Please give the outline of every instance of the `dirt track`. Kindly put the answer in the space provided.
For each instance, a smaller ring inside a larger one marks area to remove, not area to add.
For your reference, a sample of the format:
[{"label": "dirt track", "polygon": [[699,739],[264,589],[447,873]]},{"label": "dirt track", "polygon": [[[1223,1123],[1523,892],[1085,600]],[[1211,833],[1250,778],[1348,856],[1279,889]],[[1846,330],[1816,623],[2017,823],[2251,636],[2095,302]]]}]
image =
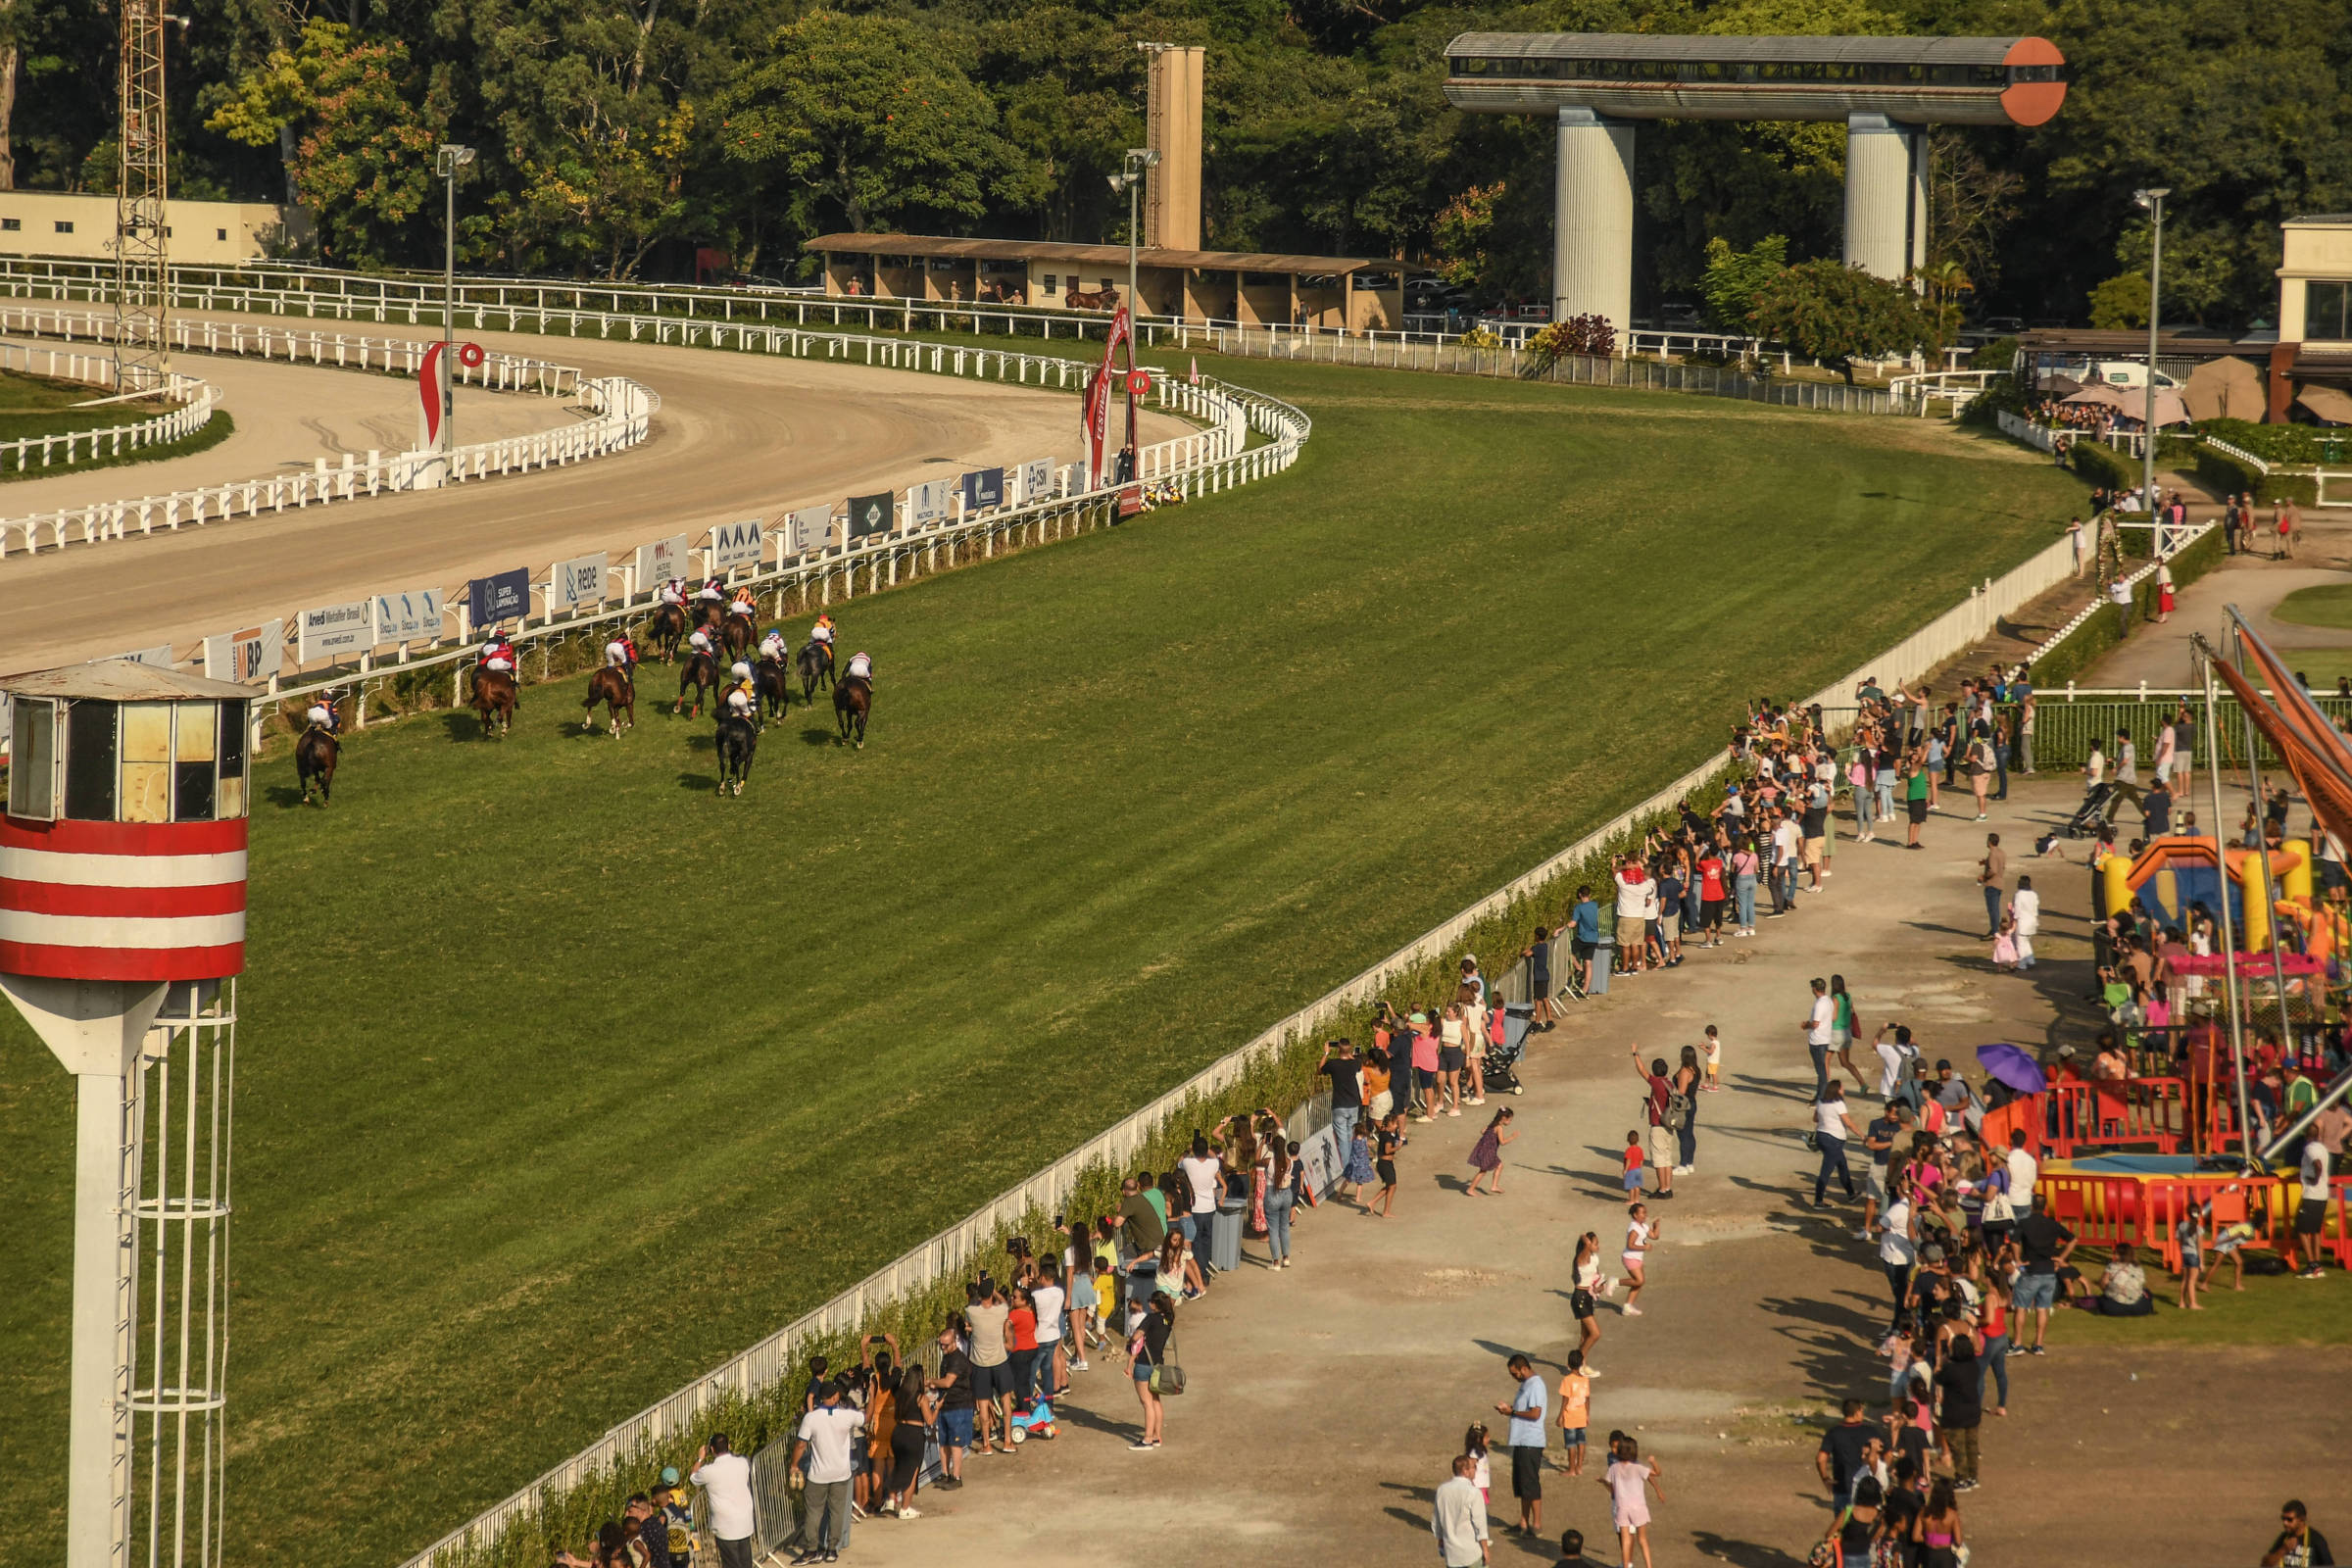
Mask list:
[{"label": "dirt track", "polygon": [[[698,349],[474,333],[485,345],[639,379],[663,399],[651,440],[637,450],[574,466],[438,492],[361,501],[0,561],[0,671],[34,668],[172,640],[177,646],[262,618],[380,590],[456,585],[476,574],[606,549],[619,552],[659,536],[960,472],[975,466],[1079,456],[1078,401],[1066,395],[909,372]],[[382,376],[195,356],[189,360],[233,392],[240,435],[214,452],[163,465],[102,470],[84,480],[114,497],[260,474],[353,445],[365,449],[407,427],[415,393],[406,382]],[[560,403],[460,392],[462,439],[531,428],[562,410]],[[0,488],[0,509],[13,514],[73,502],[29,502],[30,486]],[[1164,439],[1188,428],[1172,418],[1147,416],[1143,440]],[[248,421],[278,440],[270,451],[244,433]]]}]

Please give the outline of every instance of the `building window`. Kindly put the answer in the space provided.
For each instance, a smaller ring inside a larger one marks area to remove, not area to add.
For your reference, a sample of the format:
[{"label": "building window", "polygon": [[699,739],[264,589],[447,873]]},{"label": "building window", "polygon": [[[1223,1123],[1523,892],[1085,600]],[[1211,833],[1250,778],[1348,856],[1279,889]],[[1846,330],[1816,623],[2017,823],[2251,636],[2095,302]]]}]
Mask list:
[{"label": "building window", "polygon": [[74,230],[74,223],[71,220],[55,220],[55,232],[62,234],[72,234]]},{"label": "building window", "polygon": [[173,232],[172,227],[167,224],[164,228],[164,234],[167,239],[171,238]]},{"label": "building window", "polygon": [[0,231],[15,232],[20,231],[22,226],[21,220],[14,218],[0,219]]},{"label": "building window", "polygon": [[224,227],[217,228],[216,235],[218,241],[225,242],[228,238],[228,230]]},{"label": "building window", "polygon": [[2339,341],[2352,340],[2352,280],[2307,280],[2305,284],[2305,323],[2303,335],[2305,340]]},{"label": "building window", "polygon": [[1043,274],[1043,292],[1050,295],[1057,291],[1057,276],[1054,274]]}]

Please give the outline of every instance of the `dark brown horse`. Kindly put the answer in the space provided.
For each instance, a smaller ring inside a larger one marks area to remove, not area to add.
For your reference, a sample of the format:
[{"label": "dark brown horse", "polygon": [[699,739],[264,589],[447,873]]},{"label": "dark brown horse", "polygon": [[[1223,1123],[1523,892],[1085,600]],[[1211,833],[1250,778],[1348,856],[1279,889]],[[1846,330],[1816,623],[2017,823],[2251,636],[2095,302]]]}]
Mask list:
[{"label": "dark brown horse", "polygon": [[699,716],[710,693],[720,685],[719,668],[711,654],[696,651],[687,654],[681,662],[679,693],[673,708],[673,714],[686,711],[686,692],[690,686],[695,690],[693,716]]},{"label": "dark brown horse", "polygon": [[691,625],[706,628],[717,626],[724,617],[724,604],[720,601],[702,599],[692,601],[688,612]]},{"label": "dark brown horse", "polygon": [[718,793],[723,796],[731,793],[739,798],[742,793],[757,747],[758,733],[752,721],[730,710],[721,714],[717,721],[715,745],[720,770]]},{"label": "dark brown horse", "polygon": [[583,720],[583,731],[594,729],[593,710],[601,702],[607,705],[611,731],[613,738],[619,738],[625,713],[627,728],[634,728],[634,699],[633,682],[628,671],[617,666],[608,666],[595,671],[590,677],[582,707],[587,713]]},{"label": "dark brown horse", "polygon": [[743,658],[750,650],[755,639],[754,616],[730,613],[725,616],[720,633],[720,641],[730,662]]},{"label": "dark brown horse", "polygon": [[1067,309],[1093,311],[1115,311],[1120,301],[1119,291],[1109,286],[1095,292],[1069,291],[1064,295],[1064,303]]},{"label": "dark brown horse", "polygon": [[315,784],[321,806],[327,804],[331,797],[331,785],[339,758],[339,742],[333,734],[314,724],[298,740],[295,757],[303,803],[309,805]]},{"label": "dark brown horse", "polygon": [[790,673],[781,662],[763,656],[757,663],[755,672],[756,690],[765,717],[778,717],[789,710]]},{"label": "dark brown horse", "polygon": [[490,670],[477,667],[474,673],[470,703],[480,721],[484,739],[494,734],[503,737],[511,728],[514,715],[519,707],[516,680],[512,672]]},{"label": "dark brown horse", "polygon": [[843,677],[835,687],[834,700],[840,741],[850,742],[854,728],[856,748],[862,749],[872,700],[870,682],[866,677],[854,675]]},{"label": "dark brown horse", "polygon": [[658,606],[647,624],[647,641],[657,647],[664,663],[674,662],[679,645],[688,629],[685,613],[679,606],[663,604]]},{"label": "dark brown horse", "polygon": [[797,663],[804,687],[804,701],[813,704],[813,691],[820,685],[832,686],[833,662],[830,651],[826,645],[812,639],[802,647],[797,657]]}]

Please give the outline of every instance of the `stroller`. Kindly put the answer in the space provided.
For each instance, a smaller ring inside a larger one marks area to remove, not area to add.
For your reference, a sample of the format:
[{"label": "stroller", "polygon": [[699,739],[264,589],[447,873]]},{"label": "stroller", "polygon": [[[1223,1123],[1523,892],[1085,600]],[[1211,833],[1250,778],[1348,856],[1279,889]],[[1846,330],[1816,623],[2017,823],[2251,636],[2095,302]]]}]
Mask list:
[{"label": "stroller", "polygon": [[1524,1089],[1514,1069],[1524,1054],[1526,1036],[1532,1023],[1533,1005],[1525,1003],[1508,1003],[1502,1009],[1502,1043],[1488,1045],[1482,1058],[1483,1083],[1488,1092],[1521,1095]]},{"label": "stroller", "polygon": [[2132,786],[2103,782],[2089,788],[2073,816],[2058,833],[2063,838],[2093,837],[2102,825],[2112,823],[2120,807],[2128,801],[2136,806],[2139,801],[2139,791]]}]

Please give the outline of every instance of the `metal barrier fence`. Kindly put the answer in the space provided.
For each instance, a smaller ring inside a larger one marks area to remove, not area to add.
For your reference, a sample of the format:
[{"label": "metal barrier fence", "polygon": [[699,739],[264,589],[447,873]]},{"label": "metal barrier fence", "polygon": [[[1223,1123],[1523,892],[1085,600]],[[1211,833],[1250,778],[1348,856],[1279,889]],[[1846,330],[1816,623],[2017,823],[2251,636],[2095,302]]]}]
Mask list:
[{"label": "metal barrier fence", "polygon": [[[1541,889],[1714,780],[1725,760],[1713,756],[1535,867],[1291,1014],[1098,1136],[704,1377],[610,1430],[604,1437],[411,1558],[404,1568],[433,1568],[437,1560],[536,1517],[545,1502],[662,1440],[689,1431],[700,1411],[732,1396],[748,1397],[791,1374],[799,1346],[859,1324],[875,1306],[920,1293],[942,1279],[964,1277],[993,1237],[1034,1211],[1056,1212],[1089,1168],[1129,1169],[1155,1132],[1195,1101],[1220,1094],[1294,1042],[1309,1039],[1327,1022],[1379,997],[1393,978],[1450,951],[1476,925]],[[1897,682],[1916,678],[1980,636],[1995,607],[2021,605],[2071,571],[2072,548],[2062,539],[2005,575],[1972,591],[1970,599],[1809,700],[1827,705],[1844,698],[1867,674]]]},{"label": "metal barrier fence", "polygon": [[[76,452],[86,445],[88,462],[110,460],[143,448],[176,441],[206,426],[219,402],[217,390],[199,379],[173,372],[161,392],[180,405],[160,416],[133,423],[95,429],[65,431],[0,442],[0,469],[13,452],[16,472],[23,474],[32,466],[31,454],[37,449],[41,468],[54,466],[61,447],[66,466],[84,461]],[[26,345],[0,343],[0,368],[111,390],[116,386],[117,367],[112,357],[79,354]]]}]

